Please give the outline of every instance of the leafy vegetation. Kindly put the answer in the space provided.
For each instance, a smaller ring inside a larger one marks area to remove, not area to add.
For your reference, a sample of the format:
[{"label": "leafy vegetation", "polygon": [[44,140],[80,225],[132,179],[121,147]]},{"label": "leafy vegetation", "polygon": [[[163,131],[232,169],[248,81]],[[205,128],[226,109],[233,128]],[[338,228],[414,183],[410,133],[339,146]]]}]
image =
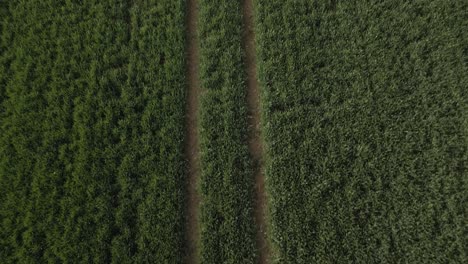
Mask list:
[{"label": "leafy vegetation", "polygon": [[253,208],[253,173],[247,145],[247,128],[246,73],[243,64],[243,55],[241,38],[242,34],[242,15],[240,1],[225,1],[203,0],[198,3],[200,7],[199,20],[200,57],[201,63],[200,75],[202,88],[200,114],[201,173],[200,188],[202,204],[201,209],[201,263],[255,263],[255,254]]},{"label": "leafy vegetation", "polygon": [[164,263],[181,263],[183,256],[183,200],[185,163],[183,157],[185,78],[185,1],[149,1],[132,3],[124,0],[84,1],[80,3],[31,0],[2,2],[0,7],[2,32],[0,61],[1,69],[0,82],[1,86],[0,185],[1,200],[0,257],[3,263],[135,263],[151,262],[156,259]]},{"label": "leafy vegetation", "polygon": [[[467,260],[468,144],[468,3],[464,1],[421,0],[309,1],[254,0],[258,70],[262,93],[262,128],[265,139],[270,238],[274,245],[274,261],[280,263],[463,263]],[[186,50],[186,0],[86,0],[82,1],[13,0],[0,3],[0,263],[181,263],[185,261],[185,221],[186,163],[184,159],[187,79]],[[201,165],[200,263],[253,263],[258,261],[255,239],[254,208],[254,162],[248,151],[248,121],[246,76],[241,1],[199,0],[199,28],[201,96],[199,132]]]},{"label": "leafy vegetation", "polygon": [[259,76],[262,87],[263,126],[267,145],[267,181],[270,202],[271,236],[277,252],[275,258],[278,263],[459,263],[466,261],[467,229],[466,223],[468,140],[467,114],[468,58],[467,50],[468,8],[466,1],[299,1],[257,0],[256,22]]}]

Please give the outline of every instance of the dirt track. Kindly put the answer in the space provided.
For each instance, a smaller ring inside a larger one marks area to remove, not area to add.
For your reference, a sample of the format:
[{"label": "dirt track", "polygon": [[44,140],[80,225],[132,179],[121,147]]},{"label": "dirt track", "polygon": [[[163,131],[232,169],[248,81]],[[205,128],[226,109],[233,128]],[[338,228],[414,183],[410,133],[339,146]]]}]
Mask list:
[{"label": "dirt track", "polygon": [[254,15],[253,0],[244,0],[243,5],[243,20],[244,28],[243,43],[246,56],[245,60],[247,75],[247,97],[249,112],[249,151],[254,163],[255,181],[255,201],[254,205],[255,215],[255,219],[257,228],[256,241],[259,254],[258,259],[258,263],[263,264],[270,262],[270,249],[266,235],[266,221],[265,219],[267,198],[266,200],[264,171],[263,166],[263,151],[260,127],[260,95],[259,86],[257,80],[255,50],[255,37],[253,27],[254,23],[253,18]]},{"label": "dirt track", "polygon": [[186,227],[187,239],[187,246],[186,263],[195,264],[199,262],[199,251],[197,246],[199,235],[198,216],[200,199],[197,193],[197,183],[200,172],[199,163],[199,155],[198,132],[197,128],[198,122],[198,111],[200,88],[200,84],[198,70],[199,60],[198,53],[197,26],[196,26],[198,12],[197,7],[197,0],[188,0],[187,11],[187,36],[188,46],[187,48],[188,58],[187,62],[188,86],[186,117],[186,131],[187,139],[185,149],[185,153],[188,161],[187,208],[187,223]]},{"label": "dirt track", "polygon": [[[186,127],[187,139],[185,152],[188,160],[187,221],[187,256],[186,263],[190,264],[199,262],[199,251],[197,245],[200,233],[198,223],[198,216],[200,199],[197,193],[197,183],[200,172],[199,163],[199,152],[197,122],[198,104],[200,92],[199,69],[199,55],[197,35],[197,0],[188,0],[187,25],[188,23],[188,58],[187,62],[188,72],[188,86]],[[244,28],[243,45],[246,53],[247,89],[247,98],[249,110],[249,151],[253,160],[255,175],[255,218],[257,229],[256,239],[259,252],[258,264],[269,263],[270,248],[266,236],[266,224],[265,220],[266,208],[265,180],[263,173],[263,153],[262,142],[260,132],[260,105],[259,100],[260,94],[256,74],[255,47],[253,25],[253,5],[252,0],[244,0],[243,7]]]}]

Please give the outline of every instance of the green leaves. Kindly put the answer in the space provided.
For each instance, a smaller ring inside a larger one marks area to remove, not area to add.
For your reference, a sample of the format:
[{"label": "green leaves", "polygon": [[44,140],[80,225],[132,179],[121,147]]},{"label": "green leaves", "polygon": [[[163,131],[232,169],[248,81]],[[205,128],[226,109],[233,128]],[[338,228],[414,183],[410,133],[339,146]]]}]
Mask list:
[{"label": "green leaves", "polygon": [[[266,142],[266,168],[271,226],[270,238],[275,244],[274,260],[279,263],[459,263],[466,259],[467,132],[468,38],[468,3],[461,1],[424,0],[416,1],[304,1],[256,0],[255,28],[259,76],[262,93],[263,134]],[[94,1],[13,0],[0,2],[0,258],[2,263],[178,263],[184,262],[186,168],[184,155],[187,81],[186,56],[186,0],[156,0],[140,1],[110,0]],[[248,111],[241,1],[199,0],[199,30],[202,86],[199,130],[201,142],[201,219],[201,263],[254,263],[257,257],[254,221],[254,163],[248,149],[249,115]]]},{"label": "green leaves", "polygon": [[[0,159],[1,219],[0,243],[2,247],[1,258],[4,263],[26,262],[131,263],[152,262],[156,259],[170,263],[180,263],[182,258],[184,163],[182,154],[185,82],[185,57],[184,6],[182,1],[154,1],[134,3],[116,0],[94,2],[89,0],[79,4],[30,1],[26,3],[1,4],[2,34],[0,61],[2,72],[0,76],[2,111],[0,115],[2,127]],[[140,34],[140,28],[146,28],[150,34]],[[163,11],[156,13],[152,8],[156,6]],[[161,66],[161,56],[166,58]]]},{"label": "green leaves", "polygon": [[254,176],[247,146],[247,133],[248,129],[246,93],[247,95],[246,76],[243,58],[244,54],[242,50],[242,13],[240,1],[217,1],[205,0],[199,2],[200,12],[198,24],[200,39],[200,54],[201,66],[200,74],[202,90],[200,112],[201,174],[200,187],[202,204],[201,211],[201,263],[254,263],[256,258],[253,208],[254,188]]},{"label": "green leaves", "polygon": [[[457,33],[462,28],[467,29],[463,14],[468,10],[466,3],[450,5],[442,1],[421,1],[414,3],[399,1],[336,2],[332,9],[325,7],[328,1],[300,1],[289,5],[283,1],[257,1],[257,36],[260,76],[263,92],[263,106],[267,152],[267,179],[271,201],[272,238],[276,245],[278,263],[319,263],[444,262],[461,263],[466,257],[458,238],[463,238],[463,206],[466,187],[463,172],[447,165],[466,163],[466,135],[463,110],[467,97],[463,92],[468,82],[463,72],[467,65],[453,54],[461,55],[466,39]],[[452,222],[444,216],[449,211],[452,217]],[[451,190],[451,194],[443,190],[442,185]],[[452,208],[442,206],[450,201]],[[446,237],[454,238],[450,243]]]}]

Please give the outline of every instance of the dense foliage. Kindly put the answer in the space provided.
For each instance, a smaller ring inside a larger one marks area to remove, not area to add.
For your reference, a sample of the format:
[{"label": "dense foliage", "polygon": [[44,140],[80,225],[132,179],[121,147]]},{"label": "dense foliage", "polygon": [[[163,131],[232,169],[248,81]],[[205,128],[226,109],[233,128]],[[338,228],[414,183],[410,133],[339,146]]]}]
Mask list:
[{"label": "dense foliage", "polygon": [[275,245],[278,263],[462,263],[467,261],[467,217],[468,107],[468,1],[401,1],[309,1],[257,0],[256,21],[259,76],[263,91],[263,123],[267,146],[267,181],[271,210],[271,238]]},{"label": "dense foliage", "polygon": [[0,67],[1,102],[0,123],[0,258],[2,263],[147,263],[157,260],[161,263],[181,263],[183,256],[184,204],[183,200],[185,163],[183,157],[185,78],[185,1],[130,1],[121,0],[89,1],[32,1],[2,1],[0,5],[1,22]]},{"label": "dense foliage", "polygon": [[201,263],[255,263],[255,254],[253,208],[253,173],[247,145],[247,129],[246,72],[243,64],[242,37],[242,14],[240,1],[222,0],[224,1],[202,0],[198,3],[200,7],[199,20],[200,57],[201,63],[200,74],[202,89],[200,112],[201,176],[200,183],[201,201]]},{"label": "dense foliage", "polygon": [[[262,125],[265,147],[269,218],[269,238],[273,243],[273,261],[280,263],[467,263],[468,138],[468,2],[437,0],[352,0],[252,0],[256,3],[255,21],[258,69],[262,93]],[[0,263],[181,263],[185,261],[187,167],[184,155],[186,126],[187,52],[187,0],[94,0],[72,1],[42,0],[0,1]],[[254,208],[254,161],[248,150],[249,114],[247,107],[246,61],[243,49],[242,0],[199,0],[198,38],[199,42],[201,91],[198,124],[200,143],[200,242],[200,263],[254,263],[258,261],[255,239]]]}]

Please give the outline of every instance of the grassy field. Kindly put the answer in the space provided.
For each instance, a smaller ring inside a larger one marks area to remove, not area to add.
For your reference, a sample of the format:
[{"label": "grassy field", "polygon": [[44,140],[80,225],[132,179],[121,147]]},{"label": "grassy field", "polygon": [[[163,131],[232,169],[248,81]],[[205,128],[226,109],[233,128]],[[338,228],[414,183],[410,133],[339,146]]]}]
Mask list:
[{"label": "grassy field", "polygon": [[247,128],[246,74],[243,64],[243,55],[241,38],[242,34],[242,17],[240,1],[227,1],[202,0],[198,3],[200,7],[199,20],[200,60],[200,75],[202,90],[201,96],[200,117],[201,174],[200,185],[201,198],[202,202],[200,223],[201,229],[201,263],[255,263],[255,238],[253,214],[253,173],[247,145]]},{"label": "grassy field", "polygon": [[274,243],[277,263],[461,263],[467,260],[466,212],[467,192],[467,90],[468,78],[467,55],[468,5],[463,1],[328,1],[297,1],[257,0],[256,21],[259,78],[262,86],[263,123],[266,145],[268,194],[270,199],[271,239]]},{"label": "grassy field", "polygon": [[0,257],[3,263],[61,263],[144,263],[156,260],[167,263],[180,263],[182,259],[184,216],[184,180],[185,163],[183,159],[185,87],[185,1],[146,1],[132,4],[128,1],[108,0],[104,1],[84,1],[80,3],[48,1],[12,1],[7,5],[1,2],[2,50],[0,62],[2,71],[0,77],[2,101],[0,145],[0,186],[1,200]]},{"label": "grassy field", "polygon": [[[14,0],[0,2],[0,263],[195,263],[467,263],[468,130],[468,2],[433,0],[342,1],[328,0],[254,0],[255,35],[248,31],[245,1],[185,0],[87,0],[82,1]],[[261,95],[261,127],[257,121],[254,71],[255,56]],[[273,246],[270,251],[263,246],[263,208],[267,208],[267,238]],[[262,181],[264,162],[268,204],[263,204]],[[256,54],[250,51],[250,37],[256,36]]]}]

